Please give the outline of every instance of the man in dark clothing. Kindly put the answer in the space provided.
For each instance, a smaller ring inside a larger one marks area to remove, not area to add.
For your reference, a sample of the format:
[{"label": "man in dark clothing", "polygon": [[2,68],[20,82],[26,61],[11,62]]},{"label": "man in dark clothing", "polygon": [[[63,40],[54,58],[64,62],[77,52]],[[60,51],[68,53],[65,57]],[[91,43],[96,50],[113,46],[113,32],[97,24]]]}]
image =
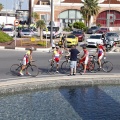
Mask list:
[{"label": "man in dark clothing", "polygon": [[64,33],[61,39],[62,44],[65,48],[65,39],[66,37]]},{"label": "man in dark clothing", "polygon": [[73,47],[69,50],[69,54],[68,54],[70,57],[70,67],[71,71],[70,69],[70,74],[68,75],[76,75],[76,71],[77,61],[77,57],[80,53],[76,48],[76,46],[71,46]]}]

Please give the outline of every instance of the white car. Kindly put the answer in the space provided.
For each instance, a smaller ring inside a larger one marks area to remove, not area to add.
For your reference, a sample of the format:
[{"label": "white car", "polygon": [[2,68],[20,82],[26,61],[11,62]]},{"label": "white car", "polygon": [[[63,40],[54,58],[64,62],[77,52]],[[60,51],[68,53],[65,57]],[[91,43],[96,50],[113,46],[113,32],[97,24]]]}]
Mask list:
[{"label": "white car", "polygon": [[10,28],[3,28],[2,31],[12,37],[14,37],[16,33],[14,29]]},{"label": "white car", "polygon": [[104,44],[102,38],[102,34],[92,34],[86,41],[88,46],[95,46],[96,48],[97,44],[98,43],[103,45]]}]

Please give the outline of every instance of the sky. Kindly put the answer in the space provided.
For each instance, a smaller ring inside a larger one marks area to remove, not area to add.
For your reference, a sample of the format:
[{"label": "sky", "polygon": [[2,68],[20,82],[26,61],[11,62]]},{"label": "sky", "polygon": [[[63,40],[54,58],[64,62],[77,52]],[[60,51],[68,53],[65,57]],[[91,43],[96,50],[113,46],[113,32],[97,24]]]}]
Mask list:
[{"label": "sky", "polygon": [[6,8],[12,10],[13,10],[13,9],[15,5],[16,2],[16,7],[18,2],[19,1],[23,1],[23,3],[21,5],[21,9],[24,10],[28,10],[28,0],[4,0],[0,0],[0,2],[4,7],[5,10]]}]

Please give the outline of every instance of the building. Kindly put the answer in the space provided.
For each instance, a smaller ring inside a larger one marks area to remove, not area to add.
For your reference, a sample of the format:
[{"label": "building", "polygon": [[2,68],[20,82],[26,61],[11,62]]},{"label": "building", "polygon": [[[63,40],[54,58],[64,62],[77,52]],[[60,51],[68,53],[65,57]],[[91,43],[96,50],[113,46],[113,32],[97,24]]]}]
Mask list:
[{"label": "building", "polygon": [[[56,23],[60,23],[64,25],[65,26],[67,26],[68,22],[73,23],[76,21],[81,21],[83,20],[82,15],[80,12],[80,9],[82,5],[83,7],[82,1],[85,1],[83,0],[53,0],[53,19],[55,22]],[[120,6],[120,0],[99,0],[99,1],[100,10],[97,16],[91,17],[91,25],[97,24],[101,24],[103,26],[117,27],[120,26],[120,9],[119,4]],[[33,12],[37,12],[40,16],[40,19],[43,19],[47,21],[47,22],[50,21],[50,15],[51,9],[50,4],[50,0],[32,0],[32,2]]]}]

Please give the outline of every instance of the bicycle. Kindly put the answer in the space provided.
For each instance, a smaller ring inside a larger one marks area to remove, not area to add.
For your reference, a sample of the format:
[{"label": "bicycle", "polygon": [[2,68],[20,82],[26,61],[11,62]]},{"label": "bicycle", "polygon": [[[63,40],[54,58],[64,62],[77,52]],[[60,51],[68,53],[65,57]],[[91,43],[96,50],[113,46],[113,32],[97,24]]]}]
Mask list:
[{"label": "bicycle", "polygon": [[70,70],[70,56],[65,56],[65,61],[62,62],[61,66],[61,70],[65,73],[69,72]]},{"label": "bicycle", "polygon": [[[69,73],[70,69],[70,56],[65,56],[65,61],[62,62],[61,67],[61,71],[63,71],[63,73]],[[79,62],[79,58],[77,58],[77,64]]]},{"label": "bicycle", "polygon": [[99,71],[103,70],[101,71],[107,72],[111,72],[113,68],[113,64],[109,61],[106,60],[106,56],[105,58],[104,56],[101,62],[101,66],[102,66],[100,69],[98,61],[96,57],[97,56],[92,55],[90,56],[91,58],[91,63],[92,61],[95,65],[94,70],[95,72]]},{"label": "bicycle", "polygon": [[[84,70],[84,61],[82,61],[79,59],[77,63],[77,68],[76,68],[78,73],[80,73],[81,74]],[[92,72],[93,72],[95,65],[93,62],[92,63],[89,57],[88,62],[86,68],[87,71]]]},{"label": "bicycle", "polygon": [[[27,70],[30,74],[30,76],[35,77],[39,74],[39,70],[37,66],[30,63],[34,62],[36,61],[30,61],[27,65],[25,69],[23,70],[26,71]],[[21,75],[19,73],[21,69],[23,64],[22,63],[22,59],[18,59],[20,62],[20,64],[13,64],[10,68],[10,72],[14,75]]]},{"label": "bicycle", "polygon": [[[56,64],[55,60],[51,59],[48,60],[49,64],[48,71],[49,74],[53,74],[57,73],[56,68],[55,62]],[[59,73],[59,72],[58,71],[58,73]]]}]

